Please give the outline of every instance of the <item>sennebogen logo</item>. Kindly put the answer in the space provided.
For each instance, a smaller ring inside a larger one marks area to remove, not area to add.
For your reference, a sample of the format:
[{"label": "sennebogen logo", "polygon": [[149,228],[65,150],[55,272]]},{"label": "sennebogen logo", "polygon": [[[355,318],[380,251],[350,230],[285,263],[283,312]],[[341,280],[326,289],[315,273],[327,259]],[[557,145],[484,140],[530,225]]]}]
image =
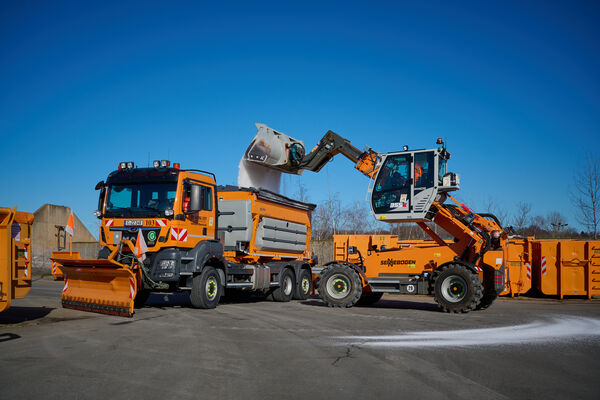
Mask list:
[{"label": "sennebogen logo", "polygon": [[414,265],[416,264],[416,260],[396,260],[389,258],[385,260],[381,260],[381,265],[393,266],[396,265]]}]

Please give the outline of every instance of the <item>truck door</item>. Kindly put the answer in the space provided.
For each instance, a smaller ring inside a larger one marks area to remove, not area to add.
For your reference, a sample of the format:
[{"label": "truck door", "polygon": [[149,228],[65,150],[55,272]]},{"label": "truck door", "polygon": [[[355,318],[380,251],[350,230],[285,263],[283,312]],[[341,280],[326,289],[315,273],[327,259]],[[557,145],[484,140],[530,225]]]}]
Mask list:
[{"label": "truck door", "polygon": [[210,185],[199,184],[195,183],[191,183],[185,186],[183,202],[183,210],[187,217],[186,219],[191,223],[191,228],[190,237],[198,237],[206,239],[215,239],[215,226],[214,195],[214,187]]}]

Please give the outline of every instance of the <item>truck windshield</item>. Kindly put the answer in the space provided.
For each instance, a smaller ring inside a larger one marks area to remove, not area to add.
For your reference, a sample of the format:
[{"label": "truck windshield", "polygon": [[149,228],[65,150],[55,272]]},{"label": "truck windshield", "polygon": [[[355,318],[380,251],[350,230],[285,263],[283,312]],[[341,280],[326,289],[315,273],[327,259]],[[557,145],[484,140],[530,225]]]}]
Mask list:
[{"label": "truck windshield", "polygon": [[151,217],[155,217],[164,216],[164,211],[173,208],[176,192],[176,183],[169,182],[167,183],[138,183],[114,184],[109,187],[106,199],[105,214],[108,217]]}]

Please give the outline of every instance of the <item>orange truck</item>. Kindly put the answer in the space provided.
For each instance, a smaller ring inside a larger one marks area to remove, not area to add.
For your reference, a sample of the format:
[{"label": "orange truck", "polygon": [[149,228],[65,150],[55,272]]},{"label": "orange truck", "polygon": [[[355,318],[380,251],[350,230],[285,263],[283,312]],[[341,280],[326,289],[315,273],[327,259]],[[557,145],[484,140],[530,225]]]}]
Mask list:
[{"label": "orange truck", "polygon": [[8,208],[0,208],[0,312],[7,310],[11,305],[12,300],[25,297],[30,290],[32,281],[31,274],[31,227],[34,219],[34,215],[30,213],[17,211],[16,206],[12,209]]},{"label": "orange truck", "polygon": [[276,301],[288,301],[293,298],[304,299],[312,292],[310,236],[311,230],[310,217],[315,205],[293,200],[268,190],[217,185],[213,173],[192,169],[180,169],[180,164],[163,160],[154,162],[152,168],[136,168],[132,162],[121,162],[117,170],[109,174],[107,180],[99,182],[95,188],[100,191],[97,215],[101,220],[100,243],[103,247],[97,259],[78,259],[74,257],[52,257],[64,274],[63,307],[124,316],[133,316],[135,306],[143,305],[151,292],[189,292],[192,306],[198,308],[215,308],[224,292],[251,291],[266,293]]}]

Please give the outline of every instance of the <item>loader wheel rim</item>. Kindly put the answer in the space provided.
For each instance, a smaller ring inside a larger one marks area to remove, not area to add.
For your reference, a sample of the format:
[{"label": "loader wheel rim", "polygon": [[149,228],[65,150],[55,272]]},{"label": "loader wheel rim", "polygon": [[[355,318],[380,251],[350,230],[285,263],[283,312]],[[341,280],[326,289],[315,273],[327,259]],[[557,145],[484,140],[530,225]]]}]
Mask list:
[{"label": "loader wheel rim", "polygon": [[216,279],[213,277],[207,278],[205,290],[206,288],[206,293],[208,300],[214,300],[216,296],[218,291],[218,287]]},{"label": "loader wheel rim", "polygon": [[330,296],[335,299],[342,299],[346,297],[350,291],[351,284],[347,277],[343,275],[336,274],[329,279],[327,283],[327,291]]},{"label": "loader wheel rim", "polygon": [[285,295],[288,295],[292,293],[293,287],[291,275],[290,277],[289,275],[284,278],[283,287],[283,291]]},{"label": "loader wheel rim", "polygon": [[302,279],[301,284],[301,288],[303,293],[308,293],[310,290],[310,280],[306,277]]},{"label": "loader wheel rim", "polygon": [[465,280],[459,276],[454,275],[446,278],[442,283],[441,289],[442,295],[444,299],[450,302],[455,303],[459,302],[464,299],[467,293],[467,284]]}]

